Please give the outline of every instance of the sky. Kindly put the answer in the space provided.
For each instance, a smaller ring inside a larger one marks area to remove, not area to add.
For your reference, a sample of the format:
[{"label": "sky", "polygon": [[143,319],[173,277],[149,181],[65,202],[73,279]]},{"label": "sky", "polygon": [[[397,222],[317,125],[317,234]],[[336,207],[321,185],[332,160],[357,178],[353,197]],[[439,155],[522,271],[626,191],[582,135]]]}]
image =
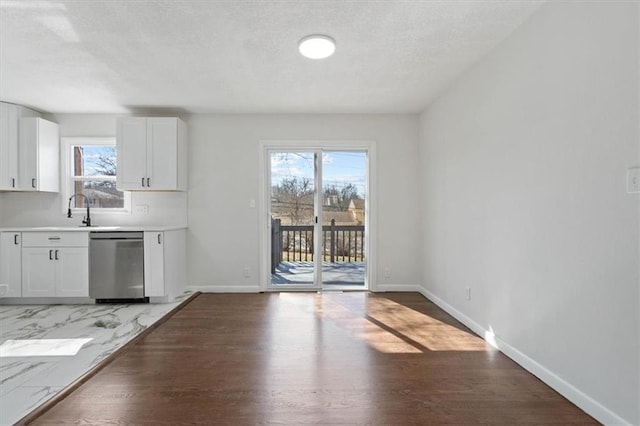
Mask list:
[{"label": "sky", "polygon": [[[365,152],[351,152],[333,151],[323,153],[323,186],[335,186],[339,189],[350,183],[356,186],[359,196],[365,198],[366,168],[367,160]],[[313,181],[314,175],[314,154],[307,152],[299,152],[289,153],[271,153],[271,179],[272,185],[276,185],[285,178],[298,177],[306,177]],[[96,175],[96,159],[103,155],[115,157],[115,146],[84,145],[84,176]]]},{"label": "sky", "polygon": [[[350,183],[357,187],[359,196],[365,198],[366,168],[367,160],[365,152],[346,152],[334,151],[323,153],[323,186],[334,186],[341,188]],[[313,181],[314,175],[314,153],[297,152],[289,153],[271,153],[271,184],[276,185],[285,178],[298,177],[306,177]]]},{"label": "sky", "polygon": [[96,161],[100,156],[115,157],[116,153],[116,148],[113,146],[89,145],[84,145],[83,153],[84,167],[84,176],[90,176],[99,175],[96,171]]}]

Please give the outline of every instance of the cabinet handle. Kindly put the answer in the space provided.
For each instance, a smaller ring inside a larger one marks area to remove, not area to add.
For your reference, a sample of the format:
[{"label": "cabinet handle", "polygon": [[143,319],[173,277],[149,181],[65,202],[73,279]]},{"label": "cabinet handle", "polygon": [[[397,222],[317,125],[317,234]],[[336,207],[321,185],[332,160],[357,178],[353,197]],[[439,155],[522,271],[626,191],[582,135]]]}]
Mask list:
[{"label": "cabinet handle", "polygon": [[12,178],[12,188],[15,188],[15,178]]},{"label": "cabinet handle", "polygon": [[55,250],[55,260],[59,260],[58,254],[59,252],[59,250]]},{"label": "cabinet handle", "polygon": [[157,234],[157,238],[158,244],[161,244],[161,234],[159,234],[161,233]]},{"label": "cabinet handle", "polygon": [[48,240],[53,241],[57,241],[61,239],[59,236],[55,236],[53,237],[48,237]]},{"label": "cabinet handle", "polygon": [[147,177],[147,187],[150,187],[150,178]]},{"label": "cabinet handle", "polygon": [[19,234],[15,234],[14,237],[14,245],[18,245],[19,244],[18,240]]},{"label": "cabinet handle", "polygon": [[49,250],[49,259],[52,260],[53,260],[53,250]]},{"label": "cabinet handle", "polygon": [[144,177],[142,177],[141,180],[141,186],[143,187],[145,186]]},{"label": "cabinet handle", "polygon": [[35,190],[36,186],[36,178],[32,178],[32,188],[34,188]]}]

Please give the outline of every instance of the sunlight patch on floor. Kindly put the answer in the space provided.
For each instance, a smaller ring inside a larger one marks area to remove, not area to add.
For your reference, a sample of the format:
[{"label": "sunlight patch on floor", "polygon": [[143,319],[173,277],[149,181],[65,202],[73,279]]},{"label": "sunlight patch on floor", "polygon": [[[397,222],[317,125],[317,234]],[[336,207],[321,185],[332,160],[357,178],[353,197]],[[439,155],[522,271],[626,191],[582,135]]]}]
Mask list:
[{"label": "sunlight patch on floor", "polygon": [[[487,343],[474,334],[444,322],[383,297],[369,297],[363,294],[361,300],[358,294],[320,293],[315,297],[314,310],[318,317],[327,319],[342,328],[349,331],[353,336],[365,342],[372,348],[383,353],[420,353],[428,351],[487,351]],[[306,299],[303,294],[281,293],[280,297],[301,301]]]},{"label": "sunlight patch on floor", "polygon": [[75,356],[84,345],[94,339],[90,338],[76,338],[74,339],[35,339],[13,340],[8,340],[0,345],[0,357],[15,357],[48,356]]},{"label": "sunlight patch on floor", "polygon": [[486,342],[472,333],[465,331],[436,319],[426,314],[416,311],[401,304],[385,298],[370,298],[367,308],[368,317],[373,321],[379,323],[382,328],[386,328],[391,332],[398,334],[409,341],[414,343],[417,347],[421,346],[428,350],[435,351],[486,351]]}]

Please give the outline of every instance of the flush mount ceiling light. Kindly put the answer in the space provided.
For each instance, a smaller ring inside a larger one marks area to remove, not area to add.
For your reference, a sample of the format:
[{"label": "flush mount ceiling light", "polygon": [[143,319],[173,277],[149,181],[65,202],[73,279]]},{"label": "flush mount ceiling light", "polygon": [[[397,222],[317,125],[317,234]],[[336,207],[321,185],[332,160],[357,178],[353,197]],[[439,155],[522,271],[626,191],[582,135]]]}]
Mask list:
[{"label": "flush mount ceiling light", "polygon": [[304,56],[311,59],[323,59],[332,55],[335,51],[335,42],[330,36],[316,34],[307,36],[301,39],[299,43],[299,51]]}]

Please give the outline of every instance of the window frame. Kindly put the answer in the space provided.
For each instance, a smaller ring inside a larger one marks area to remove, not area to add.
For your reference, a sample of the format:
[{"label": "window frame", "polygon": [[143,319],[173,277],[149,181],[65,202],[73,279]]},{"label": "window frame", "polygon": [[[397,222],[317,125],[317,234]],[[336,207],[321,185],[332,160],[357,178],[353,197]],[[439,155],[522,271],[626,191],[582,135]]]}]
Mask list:
[{"label": "window frame", "polygon": [[[61,137],[61,177],[62,211],[66,214],[68,207],[69,199],[74,193],[74,183],[77,179],[73,174],[73,146],[84,146],[88,145],[107,146],[116,146],[116,137]],[[109,214],[131,214],[131,195],[130,191],[122,191],[124,195],[124,206],[121,208],[109,208],[91,207],[91,213],[96,215]],[[87,210],[83,208],[72,207],[72,213],[81,214]]]}]

